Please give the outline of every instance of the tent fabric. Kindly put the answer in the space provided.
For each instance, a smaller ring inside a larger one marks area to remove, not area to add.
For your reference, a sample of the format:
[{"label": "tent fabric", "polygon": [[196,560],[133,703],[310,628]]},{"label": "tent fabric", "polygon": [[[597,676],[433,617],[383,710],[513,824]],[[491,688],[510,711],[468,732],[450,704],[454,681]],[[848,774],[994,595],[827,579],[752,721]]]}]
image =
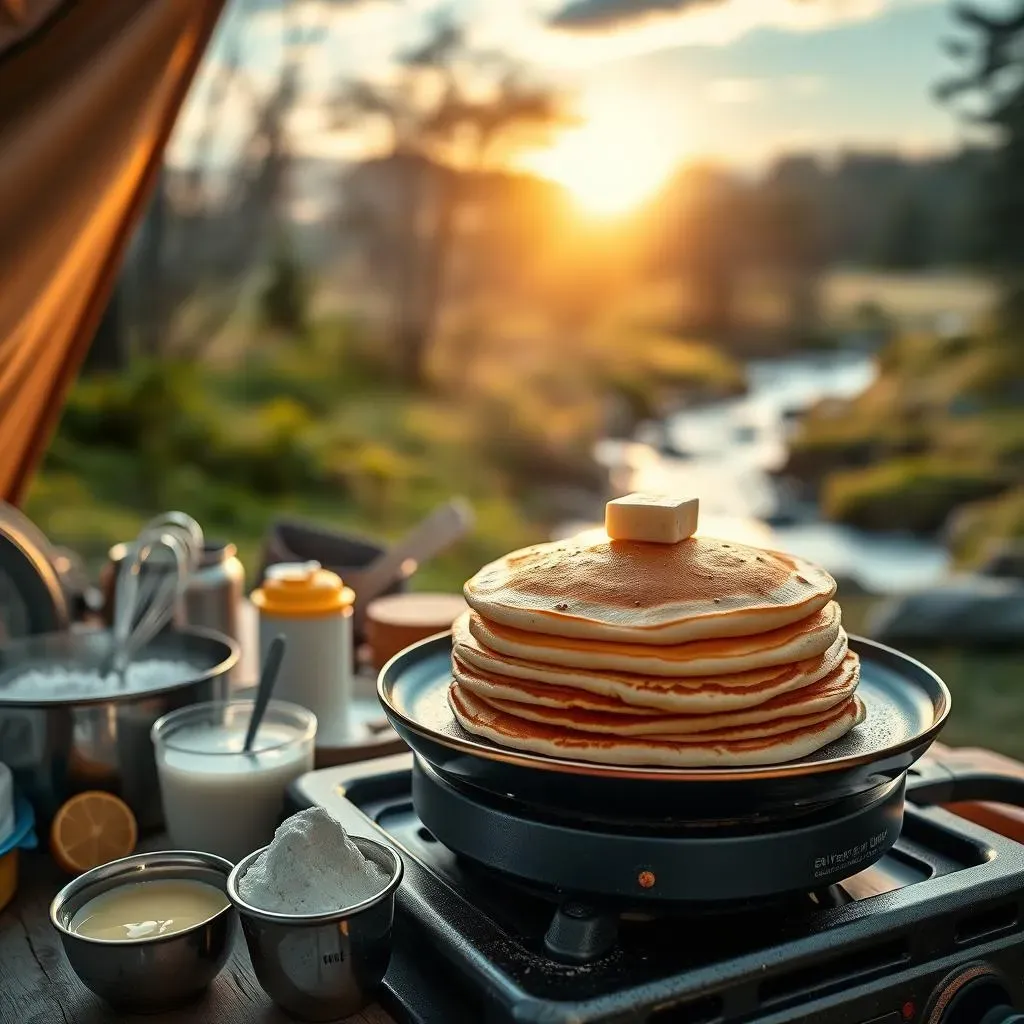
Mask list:
[{"label": "tent fabric", "polygon": [[61,6],[62,0],[35,0],[31,3],[26,0],[0,0],[0,54],[22,40],[28,37]]},{"label": "tent fabric", "polygon": [[57,422],[63,401],[89,346],[115,282],[120,259],[157,176],[168,137],[221,10],[224,0],[0,0],[0,499],[16,504],[22,499]]}]

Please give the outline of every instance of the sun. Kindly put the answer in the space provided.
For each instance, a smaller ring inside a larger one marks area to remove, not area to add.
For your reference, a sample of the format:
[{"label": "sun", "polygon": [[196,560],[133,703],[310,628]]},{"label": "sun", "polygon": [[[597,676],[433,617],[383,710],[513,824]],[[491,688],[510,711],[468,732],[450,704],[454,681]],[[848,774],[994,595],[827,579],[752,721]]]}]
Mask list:
[{"label": "sun", "polygon": [[593,106],[580,126],[566,130],[549,148],[532,153],[522,161],[526,168],[565,187],[585,210],[593,215],[611,217],[629,213],[657,191],[678,161],[678,156],[666,143],[663,129],[659,129],[637,103],[628,104],[611,100]]}]

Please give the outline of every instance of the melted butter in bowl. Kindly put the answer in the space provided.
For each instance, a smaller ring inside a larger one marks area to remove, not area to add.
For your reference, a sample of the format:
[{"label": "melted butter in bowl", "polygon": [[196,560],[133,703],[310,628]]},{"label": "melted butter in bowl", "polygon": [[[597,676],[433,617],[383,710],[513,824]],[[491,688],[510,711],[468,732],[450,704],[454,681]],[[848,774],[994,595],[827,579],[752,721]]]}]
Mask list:
[{"label": "melted butter in bowl", "polygon": [[127,942],[165,937],[182,932],[209,920],[229,905],[224,892],[204,882],[181,879],[155,879],[119,885],[88,901],[75,913],[69,925],[71,933],[87,939]]},{"label": "melted butter in bowl", "polygon": [[120,1012],[153,1014],[173,1010],[200,997],[230,957],[238,916],[225,896],[232,863],[214,855],[195,851],[157,851],[140,853],[93,868],[69,882],[52,900],[49,915],[73,972],[94,993]]}]

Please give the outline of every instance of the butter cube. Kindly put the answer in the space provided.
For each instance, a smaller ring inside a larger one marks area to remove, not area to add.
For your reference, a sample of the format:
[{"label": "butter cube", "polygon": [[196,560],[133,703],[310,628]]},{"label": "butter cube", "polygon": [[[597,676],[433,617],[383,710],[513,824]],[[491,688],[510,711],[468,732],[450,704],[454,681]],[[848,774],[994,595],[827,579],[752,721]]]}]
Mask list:
[{"label": "butter cube", "polygon": [[692,536],[697,529],[699,499],[684,499],[671,496],[642,493],[633,493],[606,503],[605,531],[611,539],[671,544],[678,543]]}]

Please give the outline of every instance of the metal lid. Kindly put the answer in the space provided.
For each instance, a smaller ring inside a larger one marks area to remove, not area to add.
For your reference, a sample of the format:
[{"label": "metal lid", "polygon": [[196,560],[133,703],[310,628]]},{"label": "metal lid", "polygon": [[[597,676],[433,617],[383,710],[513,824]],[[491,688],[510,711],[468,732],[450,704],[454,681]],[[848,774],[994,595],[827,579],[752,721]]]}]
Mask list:
[{"label": "metal lid", "polygon": [[58,555],[42,532],[25,516],[12,506],[0,501],[0,637],[17,637],[66,629],[69,621],[68,605],[60,580]]}]

